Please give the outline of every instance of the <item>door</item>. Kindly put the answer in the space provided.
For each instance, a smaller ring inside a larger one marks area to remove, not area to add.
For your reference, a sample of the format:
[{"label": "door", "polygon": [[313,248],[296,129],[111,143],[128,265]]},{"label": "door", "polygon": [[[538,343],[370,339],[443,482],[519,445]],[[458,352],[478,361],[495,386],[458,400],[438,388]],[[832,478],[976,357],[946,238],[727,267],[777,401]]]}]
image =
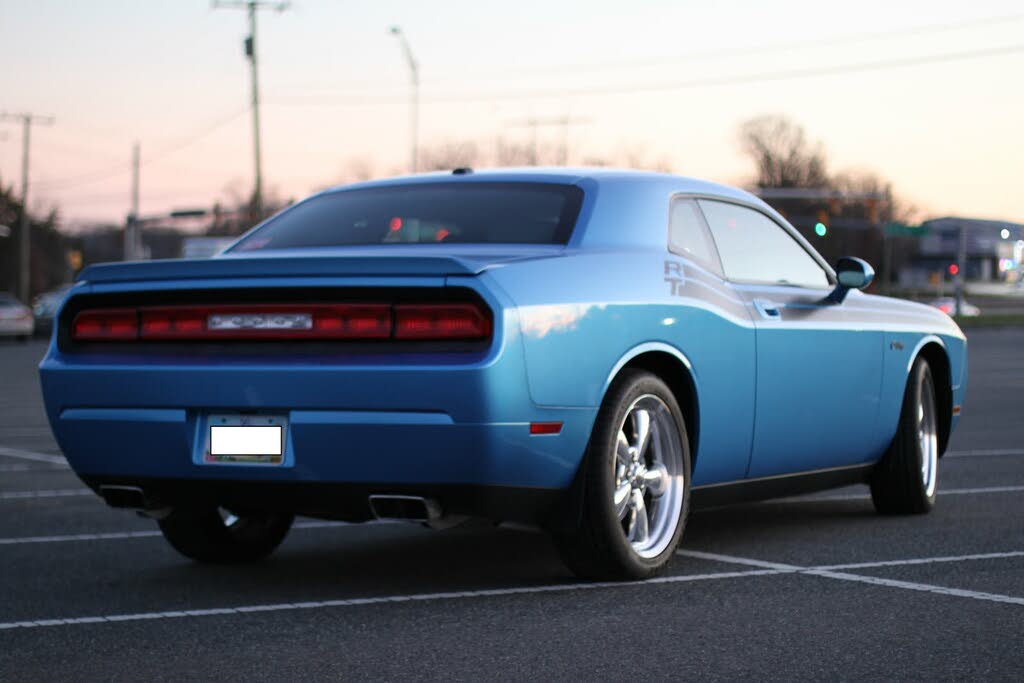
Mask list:
[{"label": "door", "polygon": [[754,321],[756,352],[755,420],[753,446],[747,477],[756,478],[866,463],[876,455],[871,449],[878,414],[884,342],[882,333],[868,324],[857,305],[857,295],[839,305],[827,300],[833,282],[823,266],[794,235],[792,231],[757,209],[723,201],[699,200],[721,257],[724,273],[748,307]]}]

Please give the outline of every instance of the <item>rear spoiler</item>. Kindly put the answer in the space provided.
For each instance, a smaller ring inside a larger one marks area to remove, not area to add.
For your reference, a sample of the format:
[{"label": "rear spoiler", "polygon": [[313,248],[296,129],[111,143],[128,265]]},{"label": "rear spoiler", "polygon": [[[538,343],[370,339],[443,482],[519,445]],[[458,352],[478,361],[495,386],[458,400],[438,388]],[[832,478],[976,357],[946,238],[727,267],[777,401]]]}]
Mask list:
[{"label": "rear spoiler", "polygon": [[430,256],[307,256],[197,259],[191,260],[162,260],[102,264],[87,266],[75,280],[99,283],[247,277],[410,276],[476,275],[494,263],[494,259],[434,255]]}]

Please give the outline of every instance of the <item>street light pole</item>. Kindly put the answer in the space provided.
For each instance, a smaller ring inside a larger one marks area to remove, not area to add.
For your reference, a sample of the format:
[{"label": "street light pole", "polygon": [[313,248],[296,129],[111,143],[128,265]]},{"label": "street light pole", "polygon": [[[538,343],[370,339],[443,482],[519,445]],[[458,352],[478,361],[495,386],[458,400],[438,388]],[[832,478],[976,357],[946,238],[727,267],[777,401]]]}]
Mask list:
[{"label": "street light pole", "polygon": [[418,63],[413,54],[407,39],[401,28],[397,25],[391,27],[389,32],[398,38],[410,72],[412,88],[411,99],[411,139],[410,168],[412,173],[417,172],[418,162],[418,139],[419,117],[419,82]]}]

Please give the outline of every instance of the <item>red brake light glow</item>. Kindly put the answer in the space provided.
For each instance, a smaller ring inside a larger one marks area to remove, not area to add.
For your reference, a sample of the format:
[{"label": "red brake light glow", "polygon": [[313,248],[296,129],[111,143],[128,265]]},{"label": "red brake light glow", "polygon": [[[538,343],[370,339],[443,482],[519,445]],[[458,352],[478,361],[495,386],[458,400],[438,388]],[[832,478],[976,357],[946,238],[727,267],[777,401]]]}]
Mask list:
[{"label": "red brake light glow", "polygon": [[88,310],[78,313],[72,322],[71,336],[74,341],[182,341],[319,339],[324,340],[485,340],[491,335],[491,321],[482,308],[473,303],[394,305],[387,303],[354,303],[350,304],[271,304],[187,305]]},{"label": "red brake light glow", "polygon": [[82,341],[123,341],[134,340],[138,338],[138,315],[135,309],[125,308],[123,309],[98,309],[81,312],[75,318],[72,325],[72,335],[74,339]]},{"label": "red brake light glow", "polygon": [[395,305],[395,325],[394,338],[399,339],[479,339],[488,337],[491,332],[489,320],[483,315],[478,307],[472,304],[416,304],[416,305]]}]

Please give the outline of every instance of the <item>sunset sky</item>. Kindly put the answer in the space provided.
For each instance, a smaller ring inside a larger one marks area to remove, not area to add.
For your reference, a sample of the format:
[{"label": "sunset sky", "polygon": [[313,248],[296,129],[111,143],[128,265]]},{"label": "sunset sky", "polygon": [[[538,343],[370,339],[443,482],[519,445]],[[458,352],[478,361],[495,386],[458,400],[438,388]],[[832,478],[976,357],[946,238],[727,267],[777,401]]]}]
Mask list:
[{"label": "sunset sky", "polygon": [[[541,2],[296,0],[286,12],[261,11],[259,18],[266,194],[298,198],[323,186],[350,179],[358,165],[369,165],[378,176],[406,171],[409,144],[408,71],[389,25],[401,24],[422,67],[422,145],[470,140],[491,151],[499,138],[525,143],[531,133],[518,123],[527,118],[569,115],[582,121],[570,129],[570,163],[596,158],[662,161],[678,173],[737,184],[750,180],[751,165],[737,145],[737,125],[763,112],[788,115],[826,146],[832,170],[867,169],[890,179],[897,194],[920,207],[925,217],[953,214],[1024,222],[1024,8],[1018,0],[863,0],[857,4],[802,0],[726,1]],[[248,67],[243,55],[244,11],[211,8],[207,0],[0,0],[0,111],[54,114],[56,124],[32,130],[32,207],[57,207],[65,224],[122,220],[129,207],[131,144],[138,139],[142,147],[141,213],[150,214],[250,193],[252,162]],[[13,123],[0,124],[0,183],[19,185],[22,130]],[[542,143],[557,144],[561,132],[549,127],[539,131]]]}]

